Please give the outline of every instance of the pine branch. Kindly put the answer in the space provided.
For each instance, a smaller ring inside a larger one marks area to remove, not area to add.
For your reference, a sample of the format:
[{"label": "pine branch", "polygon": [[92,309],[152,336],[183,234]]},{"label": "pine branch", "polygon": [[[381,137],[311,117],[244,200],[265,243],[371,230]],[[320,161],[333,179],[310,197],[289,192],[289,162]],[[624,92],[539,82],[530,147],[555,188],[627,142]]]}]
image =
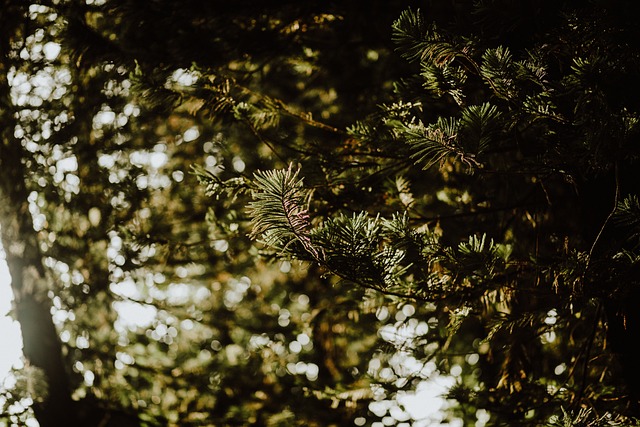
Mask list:
[{"label": "pine branch", "polygon": [[411,157],[416,165],[421,165],[424,170],[428,169],[437,164],[441,164],[450,156],[460,158],[461,161],[471,167],[479,167],[480,165],[475,159],[475,155],[465,152],[459,142],[458,136],[460,129],[460,121],[454,118],[439,118],[435,124],[425,126],[421,123],[417,124],[410,124],[406,125],[402,124],[398,126],[402,136],[410,146],[412,152]]},{"label": "pine branch", "polygon": [[450,64],[446,64],[438,66],[433,64],[423,64],[420,76],[424,79],[423,87],[437,97],[440,97],[445,94],[449,94],[459,106],[463,106],[466,96],[463,91],[462,88],[467,79],[467,75],[464,69],[460,66],[455,67]]},{"label": "pine branch", "polygon": [[330,132],[343,135],[348,134],[344,131],[316,120],[315,121],[310,113],[306,113],[297,111],[282,100],[268,96],[268,95],[256,92],[244,86],[238,84],[234,82],[236,88],[240,89],[245,95],[249,95],[252,98],[257,98],[259,102],[271,109],[272,114],[276,112],[282,113],[299,120],[310,126]]},{"label": "pine branch", "polygon": [[508,100],[513,99],[517,94],[515,82],[515,68],[512,56],[508,48],[504,48],[500,46],[494,49],[487,49],[482,56],[482,63],[480,67],[480,74],[485,81],[490,85],[496,95],[501,98]]},{"label": "pine branch", "polygon": [[449,63],[454,59],[459,56],[467,57],[469,53],[469,46],[461,43],[456,43],[448,40],[441,34],[437,32],[435,25],[428,25],[419,10],[415,11],[407,8],[392,25],[392,39],[401,55],[410,62],[420,62],[429,60],[438,67]]},{"label": "pine branch", "polygon": [[613,215],[612,218],[613,223],[620,227],[627,228],[630,232],[630,238],[638,238],[640,235],[640,200],[637,195],[629,195],[617,204],[616,210]]},{"label": "pine branch", "polygon": [[466,150],[474,152],[475,155],[480,155],[488,149],[501,124],[501,114],[495,106],[488,103],[470,106],[462,110],[461,117],[463,146],[465,146]]},{"label": "pine branch", "polygon": [[261,238],[266,246],[278,249],[280,253],[295,257],[306,258],[305,252],[312,255],[314,259],[318,260],[322,258],[321,254],[311,243],[309,235],[311,224],[307,207],[310,196],[310,192],[303,187],[302,179],[298,179],[299,169],[294,171],[292,164],[287,170],[258,171],[254,175],[256,188],[252,191],[253,201],[249,205],[249,212],[252,217],[252,227],[251,238]]}]

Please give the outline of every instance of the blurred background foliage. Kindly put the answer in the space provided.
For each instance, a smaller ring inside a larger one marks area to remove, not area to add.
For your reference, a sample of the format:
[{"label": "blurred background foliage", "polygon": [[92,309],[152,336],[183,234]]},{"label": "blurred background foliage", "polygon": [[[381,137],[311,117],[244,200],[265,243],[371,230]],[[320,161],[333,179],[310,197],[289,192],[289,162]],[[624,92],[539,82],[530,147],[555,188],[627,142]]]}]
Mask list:
[{"label": "blurred background foliage", "polygon": [[634,2],[444,1],[303,2],[74,0],[28,1],[2,0],[0,7],[0,183],[2,239],[24,343],[25,365],[0,398],[1,417],[8,425],[73,426],[200,426],[563,425],[632,425],[639,411],[640,379],[633,342],[639,331],[637,255],[638,217],[637,181],[638,91],[634,83],[640,64]]}]

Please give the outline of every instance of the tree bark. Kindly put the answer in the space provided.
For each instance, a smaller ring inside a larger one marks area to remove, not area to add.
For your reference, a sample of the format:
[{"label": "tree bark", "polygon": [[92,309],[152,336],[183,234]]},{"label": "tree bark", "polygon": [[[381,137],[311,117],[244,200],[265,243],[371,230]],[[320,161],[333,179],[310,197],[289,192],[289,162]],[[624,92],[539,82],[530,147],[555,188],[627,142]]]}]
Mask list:
[{"label": "tree bark", "polygon": [[62,357],[62,347],[51,314],[52,304],[47,292],[49,287],[42,263],[37,240],[28,208],[27,194],[23,179],[15,169],[22,169],[21,158],[12,156],[13,146],[20,146],[20,141],[8,141],[3,137],[0,153],[0,226],[2,243],[6,253],[6,259],[12,279],[11,285],[14,295],[16,317],[21,327],[23,343],[23,353],[29,364],[42,370],[48,383],[47,397],[40,401],[41,396],[34,396],[34,410],[41,427],[60,425],[71,425],[69,418],[73,412],[70,385]]},{"label": "tree bark", "polygon": [[[51,301],[47,293],[49,287],[45,276],[41,258],[26,198],[15,200],[25,189],[23,180],[16,181],[12,169],[21,167],[20,157],[8,156],[7,141],[3,138],[0,156],[0,224],[2,243],[6,253],[6,259],[12,279],[11,285],[14,295],[16,317],[21,327],[23,342],[23,353],[29,364],[42,370],[48,383],[47,397],[40,401],[40,396],[34,396],[34,410],[41,427],[60,425],[74,425],[67,420],[73,412],[70,385],[62,357],[62,347],[51,314]],[[6,160],[17,163],[10,166]],[[17,141],[12,141],[9,145],[15,145]]]},{"label": "tree bark", "polygon": [[28,190],[25,180],[29,178],[23,163],[24,147],[14,136],[16,118],[7,75],[16,60],[11,54],[11,43],[25,37],[24,23],[28,12],[29,2],[5,0],[0,3],[0,100],[0,234],[12,280],[11,284],[15,300],[15,315],[21,327],[23,342],[23,352],[29,366],[40,369],[46,378],[48,389],[46,396],[34,396],[33,410],[41,427],[58,426],[74,426],[79,424],[73,422],[73,404],[69,379],[62,356],[62,346],[51,315],[51,300],[48,295],[48,284],[36,234],[29,209]]}]

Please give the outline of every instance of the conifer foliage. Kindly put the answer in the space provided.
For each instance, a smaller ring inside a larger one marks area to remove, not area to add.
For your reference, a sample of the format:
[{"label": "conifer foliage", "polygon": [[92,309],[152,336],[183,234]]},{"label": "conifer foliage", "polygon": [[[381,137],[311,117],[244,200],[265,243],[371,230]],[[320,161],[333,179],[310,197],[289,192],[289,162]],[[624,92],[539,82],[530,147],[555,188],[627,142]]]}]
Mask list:
[{"label": "conifer foliage", "polygon": [[[24,339],[25,366],[12,390],[2,390],[0,418],[16,425],[34,416],[41,426],[414,425],[632,426],[640,420],[640,368],[634,342],[640,334],[639,182],[640,94],[635,83],[640,69],[640,31],[634,20],[639,8],[631,1],[539,1],[387,2],[271,2],[139,2],[128,0],[26,2],[5,0],[1,10],[1,59],[0,228]],[[425,416],[407,403],[416,391],[446,381],[441,410]],[[136,310],[137,321],[126,320],[126,308]]]}]

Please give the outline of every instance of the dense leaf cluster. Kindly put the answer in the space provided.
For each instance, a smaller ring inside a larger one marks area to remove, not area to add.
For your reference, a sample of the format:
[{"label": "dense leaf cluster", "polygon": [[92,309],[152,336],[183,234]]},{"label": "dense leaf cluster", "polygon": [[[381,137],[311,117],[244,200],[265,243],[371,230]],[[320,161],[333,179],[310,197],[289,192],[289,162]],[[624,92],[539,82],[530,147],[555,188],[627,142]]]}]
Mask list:
[{"label": "dense leaf cluster", "polygon": [[[28,2],[5,0],[1,7],[0,110],[0,227],[23,335],[26,364],[14,388],[0,395],[3,418],[14,425],[34,416],[42,427],[61,425],[288,425],[519,425],[580,426],[633,425],[640,414],[640,367],[636,362],[634,341],[640,332],[638,163],[640,40],[633,1],[597,2],[480,1],[446,2],[270,2],[74,1]],[[446,383],[440,411],[424,415],[408,402],[423,388]]]}]

